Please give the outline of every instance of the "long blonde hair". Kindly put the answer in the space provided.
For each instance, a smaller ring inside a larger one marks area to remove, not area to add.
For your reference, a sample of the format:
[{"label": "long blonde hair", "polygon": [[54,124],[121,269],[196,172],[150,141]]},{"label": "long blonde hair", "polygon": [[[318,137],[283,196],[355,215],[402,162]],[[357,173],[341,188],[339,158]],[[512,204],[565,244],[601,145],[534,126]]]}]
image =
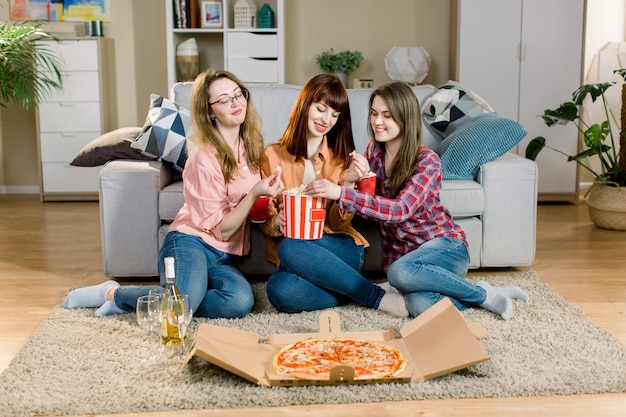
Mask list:
[{"label": "long blonde hair", "polygon": [[[226,182],[231,182],[237,171],[237,159],[233,152],[226,142],[218,129],[215,120],[211,119],[212,112],[209,102],[209,88],[215,80],[226,78],[233,81],[242,89],[246,89],[245,85],[233,74],[227,71],[211,69],[207,69],[195,78],[192,89],[191,106],[191,121],[193,129],[194,139],[198,144],[210,145],[216,149],[220,159],[220,165]],[[261,168],[261,161],[264,156],[264,144],[261,129],[261,120],[253,104],[252,97],[248,96],[246,114],[240,129],[240,135],[244,143],[246,158],[248,166],[252,172],[259,172]]]},{"label": "long blonde hair", "polygon": [[[382,98],[386,104],[392,118],[400,127],[400,133],[403,137],[400,149],[389,172],[390,188],[391,197],[397,195],[418,166],[420,155],[420,148],[422,141],[422,122],[419,101],[410,86],[404,82],[394,81],[381,86],[372,92],[369,102],[370,110],[374,99],[377,95]],[[370,122],[368,124],[368,134],[378,148],[384,151],[384,144],[374,141],[374,133]]]}]

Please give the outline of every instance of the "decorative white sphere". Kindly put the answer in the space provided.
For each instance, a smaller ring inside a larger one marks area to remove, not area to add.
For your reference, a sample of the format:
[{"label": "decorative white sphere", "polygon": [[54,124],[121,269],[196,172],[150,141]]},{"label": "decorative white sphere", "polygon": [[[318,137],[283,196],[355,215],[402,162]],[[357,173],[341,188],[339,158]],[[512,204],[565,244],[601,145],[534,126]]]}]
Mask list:
[{"label": "decorative white sphere", "polygon": [[393,47],[387,54],[385,58],[385,69],[387,74],[391,80],[402,81],[410,83],[420,83],[425,79],[428,74],[431,61],[429,53],[422,47]]}]

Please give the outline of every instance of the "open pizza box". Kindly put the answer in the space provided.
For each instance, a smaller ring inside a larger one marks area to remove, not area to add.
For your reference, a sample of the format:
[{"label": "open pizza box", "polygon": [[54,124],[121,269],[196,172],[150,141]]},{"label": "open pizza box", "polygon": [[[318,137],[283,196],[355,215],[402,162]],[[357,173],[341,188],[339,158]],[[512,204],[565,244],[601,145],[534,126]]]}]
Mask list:
[{"label": "open pizza box", "polygon": [[[468,324],[447,297],[400,329],[401,338],[396,338],[394,329],[360,332],[341,332],[339,314],[330,310],[320,313],[320,331],[316,333],[275,334],[269,336],[269,343],[260,343],[258,333],[201,323],[185,365],[194,355],[258,385],[271,386],[329,385],[398,382],[419,382],[459,370],[489,359],[489,355],[477,338],[485,335],[479,323]],[[312,380],[277,374],[272,365],[272,357],[285,345],[312,337],[320,338],[350,337],[381,342],[399,349],[407,360],[407,365],[402,372],[395,376],[376,379],[353,379],[354,370],[348,366],[334,367],[328,380]]]}]

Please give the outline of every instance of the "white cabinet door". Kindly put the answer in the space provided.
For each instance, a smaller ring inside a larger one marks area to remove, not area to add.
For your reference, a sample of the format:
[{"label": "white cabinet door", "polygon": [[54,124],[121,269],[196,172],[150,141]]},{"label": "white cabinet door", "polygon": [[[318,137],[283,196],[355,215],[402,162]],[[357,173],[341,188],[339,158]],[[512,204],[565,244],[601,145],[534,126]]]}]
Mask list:
[{"label": "white cabinet door", "polygon": [[[562,126],[547,128],[540,117],[545,109],[557,107],[561,103],[571,99],[571,94],[580,84],[582,75],[584,11],[584,0],[459,0],[458,54],[458,81],[485,99],[499,115],[519,121],[529,133],[517,148],[517,153],[523,156],[528,141],[537,136],[545,136],[549,142],[570,155],[578,150],[578,135],[574,126]],[[566,157],[546,149],[538,157],[540,200],[576,200],[578,191],[578,170],[575,163],[566,161]]]},{"label": "white cabinet door", "polygon": [[521,19],[521,0],[460,0],[459,40],[458,41],[458,81],[472,90],[488,102],[500,115],[517,120],[518,110],[520,63],[518,53],[520,45]]},{"label": "white cabinet door", "polygon": [[[518,153],[524,157],[527,143],[536,136],[543,136],[554,147],[569,155],[575,155],[578,151],[578,131],[574,125],[547,127],[540,116],[547,109],[554,109],[564,102],[572,100],[572,93],[580,86],[582,78],[584,9],[584,0],[523,0],[522,36],[525,52],[522,56],[521,65],[519,108],[519,120],[529,133],[518,146]],[[578,191],[578,168],[576,162],[568,162],[566,157],[545,148],[537,158],[539,169],[539,191],[543,199],[558,200],[560,194],[566,199],[576,199]]]}]

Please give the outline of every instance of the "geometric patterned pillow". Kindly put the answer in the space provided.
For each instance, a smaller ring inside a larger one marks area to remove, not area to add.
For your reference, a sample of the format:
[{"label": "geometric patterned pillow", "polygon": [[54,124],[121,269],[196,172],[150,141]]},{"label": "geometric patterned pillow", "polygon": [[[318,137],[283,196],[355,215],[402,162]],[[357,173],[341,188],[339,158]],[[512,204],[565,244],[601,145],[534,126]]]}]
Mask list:
[{"label": "geometric patterned pillow", "polygon": [[424,104],[423,111],[425,122],[431,126],[442,138],[445,138],[471,118],[481,114],[494,112],[490,105],[483,99],[472,91],[453,81],[448,81],[445,85],[441,86]]},{"label": "geometric patterned pillow", "polygon": [[186,138],[190,125],[190,111],[159,95],[151,94],[151,102],[146,121],[141,132],[130,146],[147,156],[172,164],[174,168],[182,172],[187,158]]}]

